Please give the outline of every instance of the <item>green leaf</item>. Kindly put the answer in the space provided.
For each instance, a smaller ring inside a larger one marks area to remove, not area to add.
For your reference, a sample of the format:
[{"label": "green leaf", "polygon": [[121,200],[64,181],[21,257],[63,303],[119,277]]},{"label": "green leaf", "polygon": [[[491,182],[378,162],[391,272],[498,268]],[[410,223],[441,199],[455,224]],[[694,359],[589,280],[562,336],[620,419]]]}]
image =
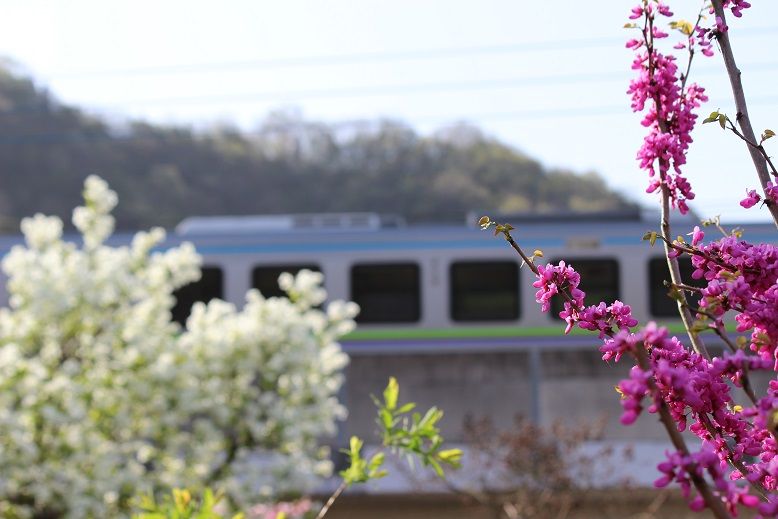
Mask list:
[{"label": "green leaf", "polygon": [[373,456],[368,464],[368,466],[371,470],[375,470],[383,464],[385,458],[385,454],[383,452],[379,452]]},{"label": "green leaf", "polygon": [[397,381],[394,377],[390,377],[389,383],[383,393],[384,397],[385,405],[386,409],[392,411],[396,409],[399,392],[399,386]]},{"label": "green leaf", "polygon": [[709,116],[703,120],[703,124],[710,123],[715,121],[718,120],[719,116],[720,115],[718,111],[712,111]]},{"label": "green leaf", "polygon": [[726,127],[726,123],[728,119],[726,115],[722,114],[721,114],[718,119],[720,125],[722,129],[725,129]]},{"label": "green leaf", "polygon": [[694,25],[688,21],[684,20],[671,21],[669,25],[672,29],[676,29],[682,33],[687,36],[691,35],[694,29]]},{"label": "green leaf", "polygon": [[359,456],[359,452],[364,442],[356,436],[352,436],[350,439],[350,449],[349,453],[353,456],[354,455]]},{"label": "green leaf", "polygon": [[386,431],[392,428],[394,424],[394,421],[392,413],[386,409],[381,409],[379,412],[380,419],[383,426]]},{"label": "green leaf", "polygon": [[396,412],[396,414],[402,414],[407,413],[415,409],[416,405],[415,403],[411,402],[409,402],[400,407]]},{"label": "green leaf", "polygon": [[418,423],[419,429],[428,429],[436,424],[443,416],[443,412],[439,410],[433,406],[427,412],[424,416]]},{"label": "green leaf", "polygon": [[438,452],[438,458],[442,461],[452,466],[456,467],[460,467],[460,462],[463,454],[462,450],[458,449],[449,449]]}]

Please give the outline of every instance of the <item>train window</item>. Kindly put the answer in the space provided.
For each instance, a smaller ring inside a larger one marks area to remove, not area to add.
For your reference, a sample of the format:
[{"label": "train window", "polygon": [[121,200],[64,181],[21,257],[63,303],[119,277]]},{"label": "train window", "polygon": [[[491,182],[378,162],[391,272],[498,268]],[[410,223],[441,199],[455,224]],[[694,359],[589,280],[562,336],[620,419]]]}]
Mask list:
[{"label": "train window", "polygon": [[[568,265],[572,265],[582,278],[579,288],[586,293],[585,304],[590,305],[603,301],[611,303],[619,298],[619,269],[617,260],[608,258],[595,258],[577,259],[564,259]],[[564,309],[564,297],[557,295],[552,298],[552,312],[554,318]],[[561,260],[557,259],[552,262],[556,265]]]},{"label": "train window", "polygon": [[195,302],[207,302],[215,298],[223,298],[223,273],[220,267],[204,266],[201,271],[202,273],[201,279],[197,281],[184,286],[175,291],[174,295],[176,302],[172,310],[173,320],[183,325],[188,317]]},{"label": "train window", "polygon": [[[670,276],[667,261],[664,257],[657,257],[649,260],[649,304],[651,314],[656,317],[679,317],[677,303],[668,295],[669,289],[663,283],[670,280]],[[704,287],[704,283],[691,277],[694,268],[691,263],[691,258],[681,256],[678,260],[681,276],[685,283],[694,286]],[[697,306],[700,298],[699,294],[687,294],[688,302],[693,306]]]},{"label": "train window", "polygon": [[408,263],[396,263],[392,264],[366,264],[354,265],[351,270],[351,299],[359,305],[361,309],[356,321],[363,323],[417,322],[420,318],[420,270],[418,264]]},{"label": "train window", "polygon": [[516,320],[519,316],[519,274],[518,263],[511,261],[469,261],[452,263],[450,270],[450,310],[452,320],[459,321]]},{"label": "train window", "polygon": [[252,271],[252,287],[259,290],[265,298],[276,297],[282,297],[286,295],[279,287],[278,283],[278,279],[282,272],[288,272],[294,275],[305,269],[317,272],[321,272],[320,266],[312,264],[297,264],[295,265],[268,265],[256,266]]}]

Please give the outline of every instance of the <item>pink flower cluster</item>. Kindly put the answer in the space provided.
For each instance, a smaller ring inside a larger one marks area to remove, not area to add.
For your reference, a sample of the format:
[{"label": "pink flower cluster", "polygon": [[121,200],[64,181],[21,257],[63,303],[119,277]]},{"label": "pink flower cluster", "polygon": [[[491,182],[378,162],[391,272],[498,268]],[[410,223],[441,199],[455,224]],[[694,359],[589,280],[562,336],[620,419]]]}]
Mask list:
[{"label": "pink flower cluster", "polygon": [[778,247],[770,244],[750,244],[732,235],[696,249],[691,259],[694,267],[693,278],[706,280],[708,284],[702,291],[701,308],[714,317],[714,326],[723,327],[724,314],[732,310],[736,311],[737,332],[752,331],[750,348],[764,359],[773,360],[778,371],[778,314]]},{"label": "pink flower cluster", "polygon": [[[601,347],[604,359],[619,358],[625,354],[635,354],[639,343],[646,350],[649,369],[645,370],[637,365],[632,367],[628,378],[618,384],[623,410],[621,422],[626,425],[634,423],[644,408],[644,401],[648,400],[648,412],[657,413],[659,404],[665,405],[680,431],[688,429],[703,441],[701,451],[687,455],[677,452],[668,455],[668,460],[657,467],[665,475],[656,482],[656,486],[665,486],[673,481],[679,483],[693,510],[700,510],[706,506],[701,497],[689,495],[691,474],[701,477],[707,475],[713,483],[713,491],[733,514],[739,504],[749,507],[757,506],[760,499],[748,493],[748,488],[735,482],[743,477],[773,490],[778,482],[778,460],[775,440],[767,428],[769,417],[778,410],[778,381],[774,383],[776,393],[761,400],[758,408],[737,409],[734,405],[728,380],[739,386],[744,372],[772,369],[772,362],[742,351],[707,360],[701,355],[690,351],[675,337],[669,336],[667,330],[649,322],[644,328],[636,333],[620,332]],[[748,470],[745,475],[728,468],[729,460],[742,464]],[[767,513],[769,505],[765,504],[759,511],[768,516],[775,516]]]},{"label": "pink flower cluster", "polygon": [[[645,363],[632,366],[628,378],[618,384],[623,411],[620,421],[626,425],[633,424],[644,410],[654,414],[664,405],[679,431],[689,430],[703,441],[701,450],[687,454],[673,452],[658,468],[665,475],[656,482],[659,487],[677,481],[695,510],[704,508],[705,500],[691,492],[691,477],[705,478],[712,483],[712,492],[733,515],[739,506],[756,507],[765,518],[778,516],[778,505],[770,501],[761,502],[740,479],[769,490],[778,490],[778,444],[770,431],[778,424],[778,381],[772,381],[770,392],[751,407],[734,406],[732,387],[741,387],[747,373],[778,369],[775,358],[778,329],[776,314],[778,307],[778,248],[771,245],[751,245],[732,236],[703,245],[704,232],[695,227],[691,246],[685,244],[685,252],[691,252],[695,278],[708,280],[701,306],[714,316],[715,326],[724,326],[720,318],[729,310],[737,311],[738,331],[753,330],[750,352],[742,349],[709,359],[688,349],[680,340],[652,322],[634,333],[629,330],[637,324],[628,306],[618,301],[609,305],[604,302],[588,307],[583,304],[585,293],[579,288],[580,274],[563,262],[538,266],[536,299],[545,311],[550,310],[550,299],[558,294],[566,297],[564,310],[559,315],[567,321],[566,333],[576,324],[581,328],[597,332],[604,341],[600,349],[604,360],[619,360],[625,355],[637,358],[639,348],[644,351]],[[745,472],[729,468],[729,462],[741,464]]]},{"label": "pink flower cluster", "polygon": [[656,487],[664,487],[674,481],[678,482],[685,497],[690,500],[690,508],[695,511],[702,511],[706,506],[704,499],[699,494],[691,499],[691,474],[701,478],[709,475],[730,513],[736,514],[737,505],[741,504],[750,508],[756,508],[760,503],[757,497],[749,494],[745,488],[737,486],[726,478],[727,463],[718,457],[714,447],[708,442],[703,442],[701,449],[697,452],[686,455],[680,452],[667,452],[667,460],[657,467],[664,475],[655,482]]},{"label": "pink flower cluster", "polygon": [[565,297],[564,308],[558,315],[567,323],[565,334],[569,333],[576,323],[580,328],[593,331],[598,331],[600,338],[611,335],[617,330],[626,329],[637,325],[638,321],[632,317],[630,307],[617,300],[608,306],[604,301],[592,306],[584,306],[585,293],[578,288],[580,281],[580,275],[570,266],[566,265],[564,261],[560,261],[558,265],[547,264],[538,266],[538,280],[532,285],[539,290],[536,293],[536,301],[541,304],[542,311],[546,312],[550,310],[551,298],[558,294]]},{"label": "pink flower cluster", "polygon": [[[686,162],[686,154],[692,141],[690,134],[698,116],[692,112],[707,100],[704,89],[694,84],[688,85],[684,90],[675,56],[659,53],[654,46],[655,40],[667,37],[667,33],[657,28],[654,24],[656,14],[667,16],[673,15],[666,6],[659,1],[655,10],[652,2],[633,8],[631,18],[641,15],[650,21],[651,30],[643,30],[643,40],[629,40],[626,46],[637,51],[631,69],[638,71],[638,77],[632,80],[627,92],[631,97],[631,106],[634,112],[643,112],[650,103],[640,124],[650,129],[637,156],[641,168],[648,172],[651,179],[646,192],[652,193],[664,185],[668,189],[672,205],[684,214],[688,211],[687,201],[695,196],[687,179],[682,175],[681,168]],[[699,33],[698,42],[709,50],[710,42],[703,33]],[[695,40],[689,37],[689,45]]]}]

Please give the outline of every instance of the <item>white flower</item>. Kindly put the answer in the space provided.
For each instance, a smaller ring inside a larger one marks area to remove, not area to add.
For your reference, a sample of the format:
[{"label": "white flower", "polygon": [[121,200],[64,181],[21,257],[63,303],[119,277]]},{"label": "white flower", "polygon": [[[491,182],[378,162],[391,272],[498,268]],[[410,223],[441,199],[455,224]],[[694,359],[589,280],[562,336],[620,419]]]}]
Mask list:
[{"label": "white flower", "polygon": [[[341,372],[348,360],[335,340],[352,327],[357,305],[333,302],[325,313],[315,308],[326,299],[320,274],[305,271],[296,276],[282,276],[281,283],[292,298],[264,298],[256,291],[249,292],[243,310],[221,301],[195,305],[184,330],[170,320],[174,289],[199,278],[201,259],[190,243],[161,252],[152,251],[165,237],[161,228],[137,234],[130,245],[116,248],[103,245],[112,232],[116,194],[98,177],[90,176],[84,184],[85,205],[74,210],[73,221],[83,238],[83,248],[62,241],[62,221],[38,215],[21,223],[28,247],[15,247],[2,261],[11,306],[0,311],[0,503],[22,495],[64,511],[64,517],[124,517],[127,512],[126,495],[164,487],[209,485],[228,488],[237,503],[248,504],[283,493],[309,491],[318,477],[332,470],[318,443],[323,434],[331,434],[345,411],[335,398],[343,380]],[[18,504],[9,514],[22,517],[32,514],[30,505]],[[225,456],[228,451],[238,452],[232,461]]]}]

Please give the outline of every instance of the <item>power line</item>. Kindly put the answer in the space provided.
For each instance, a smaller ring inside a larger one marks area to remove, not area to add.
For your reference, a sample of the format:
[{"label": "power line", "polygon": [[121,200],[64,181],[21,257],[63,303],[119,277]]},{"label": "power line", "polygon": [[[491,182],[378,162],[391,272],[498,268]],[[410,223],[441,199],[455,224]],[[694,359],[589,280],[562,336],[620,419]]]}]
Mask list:
[{"label": "power line", "polygon": [[[75,70],[55,71],[47,76],[53,79],[91,79],[99,77],[169,75],[205,71],[252,69],[275,69],[320,66],[345,65],[367,63],[426,60],[489,54],[505,54],[543,52],[561,50],[589,50],[594,48],[609,47],[623,43],[624,38],[606,37],[591,38],[560,39],[510,44],[399,51],[370,52],[258,59],[166,65],[109,69]],[[754,37],[778,32],[778,26],[766,26],[743,29],[738,38]]]},{"label": "power line", "polygon": [[178,96],[129,100],[99,106],[109,108],[129,105],[186,104],[194,104],[220,102],[228,103],[237,102],[275,100],[288,100],[297,101],[306,99],[345,98],[367,97],[396,94],[431,93],[440,93],[450,91],[462,91],[509,88],[540,85],[578,83],[605,81],[622,78],[624,74],[574,74],[465,81],[453,81],[422,83],[414,83],[321,89],[273,91],[269,92],[241,92],[237,93],[180,97]]},{"label": "power line", "polygon": [[485,54],[507,54],[521,52],[536,52],[574,49],[587,49],[611,46],[620,40],[613,38],[586,38],[584,39],[552,40],[514,44],[432,49],[424,49],[389,52],[369,52],[333,55],[303,56],[287,58],[273,58],[203,63],[177,64],[144,67],[77,71],[64,71],[51,73],[49,77],[58,79],[87,78],[106,76],[162,75],[212,70],[292,68],[310,66],[325,66],[374,62],[412,61]]},{"label": "power line", "polygon": [[[584,73],[491,79],[484,79],[465,81],[451,81],[333,88],[255,92],[241,92],[229,94],[219,94],[182,97],[178,96],[125,100],[98,105],[99,108],[117,108],[132,105],[152,106],[157,105],[193,105],[219,103],[233,104],[238,103],[270,101],[282,101],[294,103],[315,99],[352,98],[404,94],[459,92],[498,89],[511,89],[535,86],[559,85],[609,82],[629,79],[628,73],[603,73]],[[742,70],[761,71],[778,69],[778,62],[766,62],[740,66]],[[706,75],[719,73],[721,69],[713,66],[700,68],[695,71],[695,75]]]}]

